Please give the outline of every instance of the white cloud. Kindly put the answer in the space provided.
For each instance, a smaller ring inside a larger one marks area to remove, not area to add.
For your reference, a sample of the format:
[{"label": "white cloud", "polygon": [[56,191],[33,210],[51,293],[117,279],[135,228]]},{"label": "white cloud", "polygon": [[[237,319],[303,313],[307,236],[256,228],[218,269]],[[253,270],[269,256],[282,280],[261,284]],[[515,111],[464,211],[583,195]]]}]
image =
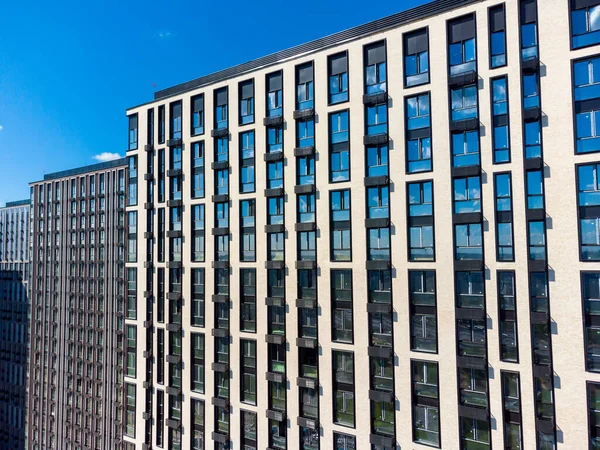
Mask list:
[{"label": "white cloud", "polygon": [[113,160],[121,158],[121,157],[122,156],[117,153],[104,152],[94,156],[93,155],[93,159],[98,160],[96,161],[104,162]]},{"label": "white cloud", "polygon": [[3,129],[3,126],[0,125],[0,131],[4,130]]},{"label": "white cloud", "polygon": [[171,36],[172,34],[171,32],[167,30],[163,30],[158,33],[158,37],[162,39],[163,38],[167,38]]}]

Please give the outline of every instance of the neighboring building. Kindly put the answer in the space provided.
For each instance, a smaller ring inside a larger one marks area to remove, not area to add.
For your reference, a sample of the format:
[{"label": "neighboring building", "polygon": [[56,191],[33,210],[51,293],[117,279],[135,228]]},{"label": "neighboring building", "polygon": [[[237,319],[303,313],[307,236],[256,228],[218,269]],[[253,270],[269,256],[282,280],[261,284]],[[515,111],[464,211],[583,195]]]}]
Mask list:
[{"label": "neighboring building", "polygon": [[152,102],[129,109],[128,298],[125,325],[127,340],[125,448],[212,449],[374,449],[443,447],[448,449],[529,448],[581,448],[600,444],[600,131],[600,61],[599,0],[441,0],[157,92]]},{"label": "neighboring building", "polygon": [[31,183],[32,232],[31,309],[28,421],[28,449],[33,450],[93,449],[112,450],[121,446],[123,342],[124,260],[126,161],[121,159],[114,161],[46,175],[43,181]]},{"label": "neighboring building", "polygon": [[29,317],[28,312],[28,282],[30,266],[29,253],[29,237],[30,213],[29,200],[7,202],[5,207],[0,208],[0,448],[15,450],[24,450],[26,441],[27,374]]}]

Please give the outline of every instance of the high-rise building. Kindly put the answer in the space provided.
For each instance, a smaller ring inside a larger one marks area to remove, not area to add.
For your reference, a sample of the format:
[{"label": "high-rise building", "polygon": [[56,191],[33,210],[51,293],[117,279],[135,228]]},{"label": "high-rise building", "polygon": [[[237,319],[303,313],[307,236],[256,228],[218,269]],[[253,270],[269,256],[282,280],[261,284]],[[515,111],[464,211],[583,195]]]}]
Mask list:
[{"label": "high-rise building", "polygon": [[30,213],[29,200],[6,203],[5,207],[0,208],[0,448],[15,450],[24,450],[26,439],[26,421],[28,338],[29,319],[28,314],[28,280],[30,267],[29,252],[29,235]]},{"label": "high-rise building", "polygon": [[153,101],[129,109],[129,168],[126,336],[125,449],[387,449],[441,447],[452,449],[583,448],[600,446],[600,126],[600,0],[440,0],[157,92]]},{"label": "high-rise building", "polygon": [[31,183],[31,312],[28,414],[28,446],[29,450],[74,449],[113,450],[121,446],[122,429],[123,311],[125,286],[124,277],[124,238],[126,230],[125,204],[127,172],[124,159],[46,175],[42,181]]}]

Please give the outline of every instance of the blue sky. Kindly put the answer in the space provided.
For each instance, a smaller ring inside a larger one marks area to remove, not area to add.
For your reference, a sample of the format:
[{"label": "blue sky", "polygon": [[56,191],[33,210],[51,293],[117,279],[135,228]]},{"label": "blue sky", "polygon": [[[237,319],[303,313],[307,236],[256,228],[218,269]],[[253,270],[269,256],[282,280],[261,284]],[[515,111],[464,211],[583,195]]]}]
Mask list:
[{"label": "blue sky", "polygon": [[[43,174],[95,163],[94,157],[106,153],[125,154],[127,134],[125,109],[151,100],[155,91],[246,61],[425,3],[425,0],[384,1],[366,9],[364,1],[346,0],[342,3],[324,0],[305,0],[300,3],[281,0],[211,1],[104,0],[99,2],[53,1],[4,1],[0,19],[0,203],[29,197],[28,183],[43,178]],[[221,24],[220,17],[226,18],[227,29]]]}]

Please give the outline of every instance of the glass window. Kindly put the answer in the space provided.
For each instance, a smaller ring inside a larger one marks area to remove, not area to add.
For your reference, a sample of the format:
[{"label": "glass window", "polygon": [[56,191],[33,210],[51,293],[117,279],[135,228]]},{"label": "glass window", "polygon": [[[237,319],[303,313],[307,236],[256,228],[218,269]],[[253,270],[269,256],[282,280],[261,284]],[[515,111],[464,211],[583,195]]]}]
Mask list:
[{"label": "glass window", "polygon": [[331,293],[333,313],[334,319],[332,325],[332,340],[339,342],[344,342],[351,343],[353,340],[353,322],[352,299],[352,270],[346,270],[332,269],[331,274],[332,291]]},{"label": "glass window", "polygon": [[373,94],[386,92],[387,88],[386,53],[385,42],[381,42],[365,47],[365,90],[366,94]]},{"label": "glass window", "polygon": [[478,117],[477,98],[477,86],[468,86],[452,89],[451,92],[452,120],[454,121],[458,121],[470,119]]},{"label": "glass window", "polygon": [[495,68],[503,66],[507,64],[506,51],[505,13],[504,5],[499,5],[489,9],[489,15],[490,45],[490,67]]},{"label": "glass window", "polygon": [[481,212],[481,182],[480,177],[459,178],[454,180],[454,211],[456,214],[463,213]]},{"label": "glass window", "polygon": [[328,56],[328,62],[329,82],[328,86],[329,98],[329,103],[334,104],[344,102],[348,100],[348,57],[346,52]]},{"label": "glass window", "polygon": [[374,135],[387,133],[388,129],[387,120],[388,122],[388,114],[387,103],[382,103],[384,104],[380,104],[366,107],[366,117],[367,126],[366,135]]},{"label": "glass window", "polygon": [[412,360],[412,382],[413,404],[413,441],[427,445],[438,447],[440,439],[439,435],[440,429],[439,419],[438,392],[438,367],[436,363],[423,361],[416,361]]},{"label": "glass window", "polygon": [[408,130],[414,130],[430,127],[430,98],[428,93],[406,98],[406,105]]},{"label": "glass window", "polygon": [[461,133],[456,133],[452,134],[453,166],[454,167],[461,167],[475,165],[480,165],[479,137],[479,133],[476,129],[475,131],[468,131]]},{"label": "glass window", "polygon": [[435,284],[435,271],[409,271],[409,290],[411,310],[411,350],[425,352],[437,352],[437,322]]},{"label": "glass window", "polygon": [[170,139],[181,139],[182,135],[182,119],[181,102],[175,102],[170,105]]},{"label": "glass window", "polygon": [[405,86],[410,87],[428,83],[429,81],[429,57],[428,36],[426,28],[404,35],[404,56]]},{"label": "glass window", "polygon": [[239,115],[240,115],[239,119],[240,125],[244,125],[249,124],[254,122],[254,80],[249,80],[240,83],[239,86]]},{"label": "glass window", "polygon": [[202,94],[192,97],[191,102],[192,109],[191,116],[191,125],[192,135],[199,135],[204,133],[204,96],[205,95]]},{"label": "glass window", "polygon": [[128,149],[133,150],[138,148],[138,116],[139,115],[135,114],[128,117],[129,123],[129,145]]}]

